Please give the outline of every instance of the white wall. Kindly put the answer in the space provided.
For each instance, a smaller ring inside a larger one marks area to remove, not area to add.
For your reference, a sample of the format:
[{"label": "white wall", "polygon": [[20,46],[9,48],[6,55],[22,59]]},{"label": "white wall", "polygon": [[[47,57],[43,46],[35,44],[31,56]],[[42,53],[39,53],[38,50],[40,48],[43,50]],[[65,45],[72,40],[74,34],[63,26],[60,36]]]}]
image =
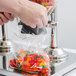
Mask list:
[{"label": "white wall", "polygon": [[58,13],[58,23],[59,21],[58,28],[58,41],[59,39],[58,43],[60,47],[63,47],[76,49],[76,0],[57,0],[58,2],[57,1],[58,5],[58,9],[56,10],[58,10],[57,15]]}]

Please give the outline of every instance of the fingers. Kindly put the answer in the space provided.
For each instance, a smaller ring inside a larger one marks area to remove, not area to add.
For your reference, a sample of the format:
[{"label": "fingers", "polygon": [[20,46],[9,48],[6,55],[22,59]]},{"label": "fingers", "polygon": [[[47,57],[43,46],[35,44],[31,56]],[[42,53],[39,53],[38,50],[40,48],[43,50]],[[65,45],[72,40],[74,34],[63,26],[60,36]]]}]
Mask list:
[{"label": "fingers", "polygon": [[39,28],[42,28],[44,25],[45,24],[41,21],[43,20],[39,20],[36,26]]},{"label": "fingers", "polygon": [[31,21],[28,25],[33,28],[37,28],[36,27],[40,28],[44,27],[43,23],[41,19],[38,19],[40,20],[36,20],[38,21],[33,23]]},{"label": "fingers", "polygon": [[47,10],[44,6],[44,10],[43,14],[41,18],[42,18],[43,26],[46,26],[48,22],[47,11]]},{"label": "fingers", "polygon": [[44,27],[48,24],[48,20],[46,16],[45,18],[42,18],[42,22]]},{"label": "fingers", "polygon": [[13,21],[14,17],[15,16],[6,12],[4,12],[5,17],[9,20],[12,21]]},{"label": "fingers", "polygon": [[3,22],[7,23],[8,21],[8,19],[2,14],[0,14],[0,17],[2,21]]},{"label": "fingers", "polygon": [[35,28],[37,27],[40,28],[44,27],[44,22],[43,24],[42,20],[37,20],[39,21],[35,24],[32,24],[31,22],[30,27]]},{"label": "fingers", "polygon": [[14,19],[14,15],[4,12],[5,13],[0,13],[0,25],[1,25],[8,22],[9,21],[13,21]]},{"label": "fingers", "polygon": [[8,22],[8,20],[4,15],[0,13],[0,25],[4,25],[3,24]]},{"label": "fingers", "polygon": [[48,23],[48,20],[47,13],[46,13],[42,21],[43,21],[45,27]]},{"label": "fingers", "polygon": [[3,22],[0,18],[0,25],[3,25]]},{"label": "fingers", "polygon": [[29,23],[29,26],[32,28],[36,28],[36,24],[34,23]]},{"label": "fingers", "polygon": [[36,25],[34,24],[33,25],[29,25],[31,26],[29,27],[36,28]]},{"label": "fingers", "polygon": [[39,28],[45,27],[48,23],[47,11],[45,7],[44,9],[44,13],[42,10],[42,14],[41,12],[39,23],[38,21],[37,26]]}]

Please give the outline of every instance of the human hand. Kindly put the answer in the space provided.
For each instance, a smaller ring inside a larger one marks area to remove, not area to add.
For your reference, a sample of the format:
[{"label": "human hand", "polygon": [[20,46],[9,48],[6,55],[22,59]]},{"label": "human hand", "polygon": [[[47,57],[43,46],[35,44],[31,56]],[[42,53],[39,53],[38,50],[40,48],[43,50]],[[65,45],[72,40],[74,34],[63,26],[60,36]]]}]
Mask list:
[{"label": "human hand", "polygon": [[20,12],[19,12],[16,14],[20,17],[21,21],[33,28],[38,27],[38,28],[42,28],[42,27],[47,25],[47,11],[45,7],[33,2],[24,0],[20,0],[21,8]]},{"label": "human hand", "polygon": [[5,13],[1,12],[0,13],[0,25],[4,25],[2,24],[9,22],[7,21],[12,21],[14,18],[15,17],[11,14],[4,12]]},{"label": "human hand", "polygon": [[32,2],[28,0],[0,0],[0,11],[8,12],[13,14],[17,16],[21,19],[21,21],[27,25],[28,25],[33,28],[38,27],[38,28],[42,28],[42,27],[47,25],[47,11],[45,7],[36,3]]}]

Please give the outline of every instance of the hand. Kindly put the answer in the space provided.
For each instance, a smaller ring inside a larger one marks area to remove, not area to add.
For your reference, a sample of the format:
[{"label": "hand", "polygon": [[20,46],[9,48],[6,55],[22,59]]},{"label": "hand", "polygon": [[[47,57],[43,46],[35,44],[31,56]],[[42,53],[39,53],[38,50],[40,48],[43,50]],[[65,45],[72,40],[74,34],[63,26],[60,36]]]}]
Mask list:
[{"label": "hand", "polygon": [[0,12],[0,25],[4,25],[3,24],[8,22],[10,20],[11,22],[14,18],[15,17],[11,14],[5,12],[3,13]]},{"label": "hand", "polygon": [[42,27],[47,25],[47,12],[46,8],[36,3],[29,1],[24,0],[20,0],[21,8],[20,12],[17,13],[17,14],[20,18],[22,21],[23,22],[27,25],[31,26],[32,28],[39,27],[37,28],[42,28]]},{"label": "hand", "polygon": [[27,25],[31,26],[32,28],[39,27],[37,28],[42,28],[42,27],[47,25],[47,11],[45,7],[36,3],[26,0],[0,0],[0,11],[3,11],[11,13],[17,16],[21,19],[21,21]]}]

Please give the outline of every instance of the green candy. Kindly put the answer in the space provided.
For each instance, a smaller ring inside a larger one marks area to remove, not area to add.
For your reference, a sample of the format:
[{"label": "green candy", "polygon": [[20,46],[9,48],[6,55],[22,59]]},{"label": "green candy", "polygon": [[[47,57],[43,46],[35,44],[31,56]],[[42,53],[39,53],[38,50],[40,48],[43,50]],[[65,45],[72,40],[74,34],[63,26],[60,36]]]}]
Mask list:
[{"label": "green candy", "polygon": [[22,67],[23,66],[19,63],[18,69],[21,69]]},{"label": "green candy", "polygon": [[39,59],[39,56],[34,57],[34,58],[36,61],[38,57]]},{"label": "green candy", "polygon": [[44,76],[48,76],[46,75],[41,75]]},{"label": "green candy", "polygon": [[42,68],[47,68],[47,65],[42,65]]},{"label": "green candy", "polygon": [[39,57],[42,59],[44,59],[44,56]]}]

